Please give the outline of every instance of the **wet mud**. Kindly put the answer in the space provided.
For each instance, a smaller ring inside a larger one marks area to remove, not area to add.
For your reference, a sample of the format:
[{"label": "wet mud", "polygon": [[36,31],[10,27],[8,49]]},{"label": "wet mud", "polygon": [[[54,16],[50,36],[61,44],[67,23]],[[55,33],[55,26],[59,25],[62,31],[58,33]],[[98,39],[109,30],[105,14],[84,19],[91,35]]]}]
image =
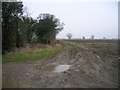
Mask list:
[{"label": "wet mud", "polygon": [[67,48],[62,52],[52,57],[42,58],[43,59],[33,60],[21,61],[15,62],[3,63],[3,79],[2,77],[3,83],[3,88],[114,88],[118,87],[118,70],[108,65],[102,61],[100,56],[95,57],[97,56],[95,54],[91,52],[86,50],[79,47],[72,46],[68,48]]}]

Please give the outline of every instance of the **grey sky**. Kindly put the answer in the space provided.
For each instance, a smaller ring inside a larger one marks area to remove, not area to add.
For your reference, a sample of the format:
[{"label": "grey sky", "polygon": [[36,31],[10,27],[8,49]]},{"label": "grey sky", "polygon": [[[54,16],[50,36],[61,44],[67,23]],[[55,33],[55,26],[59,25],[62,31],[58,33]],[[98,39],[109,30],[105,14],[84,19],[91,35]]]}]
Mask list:
[{"label": "grey sky", "polygon": [[118,3],[113,1],[117,1],[115,0],[111,0],[108,2],[109,0],[108,0],[105,2],[95,2],[95,0],[92,0],[92,2],[87,2],[89,1],[85,0],[85,2],[79,2],[75,0],[71,1],[61,2],[58,0],[58,2],[47,2],[49,1],[44,2],[32,1],[28,2],[24,2],[25,6],[27,7],[29,12],[33,18],[35,18],[41,13],[48,13],[53,14],[58,18],[59,18],[61,22],[65,23],[65,25],[63,31],[58,34],[57,37],[58,38],[66,38],[66,34],[69,33],[71,33],[72,34],[74,38],[80,38],[84,36],[88,38],[90,38],[91,35],[95,35],[96,38],[101,38],[105,37],[110,38],[118,38]]}]

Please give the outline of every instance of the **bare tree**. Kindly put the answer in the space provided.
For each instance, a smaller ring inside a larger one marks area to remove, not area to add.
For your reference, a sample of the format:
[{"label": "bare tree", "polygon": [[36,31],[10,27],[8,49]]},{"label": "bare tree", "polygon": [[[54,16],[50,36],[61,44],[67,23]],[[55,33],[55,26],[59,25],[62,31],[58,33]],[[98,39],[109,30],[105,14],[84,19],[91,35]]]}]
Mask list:
[{"label": "bare tree", "polygon": [[106,37],[103,37],[103,39],[106,39]]},{"label": "bare tree", "polygon": [[23,15],[26,17],[30,17],[31,15],[27,7],[25,5],[23,8]]},{"label": "bare tree", "polygon": [[85,39],[85,36],[81,37],[84,39]]},{"label": "bare tree", "polygon": [[96,37],[93,35],[91,35],[91,39],[94,39]]},{"label": "bare tree", "polygon": [[67,34],[68,39],[71,39],[72,38],[72,34],[70,33]]}]

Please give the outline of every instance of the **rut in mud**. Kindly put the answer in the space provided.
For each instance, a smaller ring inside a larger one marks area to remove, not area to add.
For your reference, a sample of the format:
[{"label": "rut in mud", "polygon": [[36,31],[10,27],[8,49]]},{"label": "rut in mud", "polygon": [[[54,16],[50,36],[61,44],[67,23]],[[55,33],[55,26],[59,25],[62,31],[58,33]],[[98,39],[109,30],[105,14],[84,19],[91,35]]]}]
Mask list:
[{"label": "rut in mud", "polygon": [[[10,87],[15,88],[13,87],[28,88],[56,88],[54,87],[61,88],[114,88],[118,86],[118,73],[116,68],[111,67],[103,62],[100,57],[96,55],[91,52],[81,48],[80,47],[72,46],[73,47],[66,48],[63,53],[58,53],[58,54],[52,57],[40,59],[41,60],[31,60],[14,62],[6,63],[3,64],[3,88],[6,87]],[[59,72],[55,72],[55,68],[60,65],[69,65],[69,67],[62,69],[64,70]]]}]

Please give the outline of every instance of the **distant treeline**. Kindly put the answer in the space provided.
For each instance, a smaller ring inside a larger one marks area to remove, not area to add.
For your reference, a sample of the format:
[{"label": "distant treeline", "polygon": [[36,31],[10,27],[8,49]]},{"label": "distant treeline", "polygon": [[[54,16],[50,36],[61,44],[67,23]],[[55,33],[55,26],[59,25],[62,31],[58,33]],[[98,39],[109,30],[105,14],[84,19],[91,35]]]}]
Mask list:
[{"label": "distant treeline", "polygon": [[57,19],[54,15],[48,14],[41,14],[36,18],[38,19],[34,19],[28,15],[24,15],[25,11],[26,12],[24,8],[23,7],[23,3],[21,2],[2,2],[2,17],[0,17],[1,20],[2,18],[2,53],[8,52],[12,50],[17,47],[18,48],[25,46],[28,43],[37,43],[52,44],[56,38],[56,34],[62,30],[64,24],[62,23],[60,23],[59,19]]},{"label": "distant treeline", "polygon": [[62,39],[65,41],[73,42],[78,43],[76,42],[81,43],[118,43],[118,40],[116,39],[104,39],[106,40],[100,39],[69,39],[71,40],[67,39]]}]

